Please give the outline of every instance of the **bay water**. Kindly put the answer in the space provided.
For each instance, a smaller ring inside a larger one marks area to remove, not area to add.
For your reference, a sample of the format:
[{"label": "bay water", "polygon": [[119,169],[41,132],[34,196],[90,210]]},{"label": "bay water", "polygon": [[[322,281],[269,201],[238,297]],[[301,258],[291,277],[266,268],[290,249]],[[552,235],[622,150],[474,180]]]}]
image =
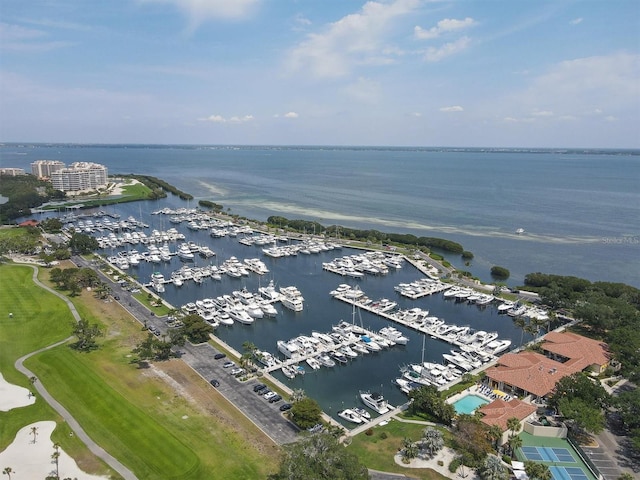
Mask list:
[{"label": "bay water", "polygon": [[[501,265],[511,270],[510,286],[520,285],[526,273],[539,271],[640,286],[640,151],[532,151],[520,150],[298,147],[263,147],[32,145],[7,144],[0,146],[0,166],[30,169],[30,163],[39,159],[98,162],[108,166],[110,174],[133,173],[156,176],[195,196],[190,203],[171,196],[165,199],[106,207],[107,211],[138,218],[163,231],[172,226],[165,216],[150,214],[165,207],[196,207],[199,199],[213,200],[235,214],[263,221],[270,215],[315,220],[323,224],[445,238],[459,242],[476,256],[468,266],[458,256],[444,255],[455,265],[489,282],[491,265]],[[179,288],[169,285],[163,297],[176,307],[197,299],[225,294],[244,287],[253,292],[272,279],[280,286],[296,285],[305,297],[305,310],[298,314],[279,306],[280,314],[274,319],[261,319],[249,326],[218,327],[217,335],[241,352],[245,340],[276,354],[276,342],[315,330],[325,332],[341,320],[354,321],[376,330],[389,322],[334,299],[328,294],[340,283],[356,283],[322,270],[322,262],[354,252],[347,248],[318,254],[274,259],[263,256],[258,248],[242,246],[235,238],[212,239],[207,232],[192,232],[183,225],[178,227],[190,240],[210,246],[218,254],[205,262],[220,263],[231,256],[263,258],[272,272],[263,277],[208,279],[200,286],[191,283]],[[409,344],[361,357],[342,366],[307,373],[292,380],[279,377],[293,388],[302,388],[333,416],[339,410],[356,404],[359,390],[379,390],[395,405],[407,399],[392,383],[401,365],[423,359],[440,362],[451,345],[427,337],[422,351],[423,338],[415,332],[400,327],[411,338]],[[356,282],[371,299],[392,298],[402,308],[422,307],[449,323],[500,333],[500,337],[512,339],[514,347],[527,339],[508,316],[498,315],[495,307],[480,308],[446,300],[440,294],[413,301],[397,295],[392,287],[421,278],[417,271],[409,265],[386,276],[368,277]],[[135,274],[145,283],[158,268],[167,276],[181,265],[176,257],[170,263],[157,266],[142,263]],[[197,257],[196,265],[206,261]]]}]

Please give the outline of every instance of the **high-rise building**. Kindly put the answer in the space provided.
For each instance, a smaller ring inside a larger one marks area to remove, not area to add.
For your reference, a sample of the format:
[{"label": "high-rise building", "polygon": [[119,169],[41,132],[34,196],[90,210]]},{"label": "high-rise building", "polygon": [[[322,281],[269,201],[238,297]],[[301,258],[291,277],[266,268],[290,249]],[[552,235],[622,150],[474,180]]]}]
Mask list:
[{"label": "high-rise building", "polygon": [[104,165],[88,162],[75,162],[68,167],[52,172],[51,176],[52,188],[66,192],[77,192],[91,190],[106,186],[108,182],[108,170]]},{"label": "high-rise building", "polygon": [[58,171],[65,168],[65,164],[61,161],[53,160],[38,160],[30,164],[31,166],[32,174],[40,178],[50,178],[53,172]]}]

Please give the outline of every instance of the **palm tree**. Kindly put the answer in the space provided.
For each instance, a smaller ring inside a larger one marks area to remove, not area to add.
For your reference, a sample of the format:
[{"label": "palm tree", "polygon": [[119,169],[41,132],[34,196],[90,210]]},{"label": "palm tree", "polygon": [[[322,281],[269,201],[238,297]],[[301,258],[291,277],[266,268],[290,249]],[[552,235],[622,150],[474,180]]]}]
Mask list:
[{"label": "palm tree", "polygon": [[54,460],[56,468],[56,478],[60,479],[59,478],[59,462],[60,452],[59,450],[60,446],[57,442],[53,445],[54,451],[51,457]]},{"label": "palm tree", "polygon": [[501,438],[503,433],[502,429],[498,426],[496,425],[492,425],[488,428],[487,432],[487,436],[491,441],[495,449],[496,448],[497,450],[498,442]]},{"label": "palm tree", "polygon": [[522,440],[519,436],[515,436],[511,435],[509,438],[508,443],[512,456],[514,455],[516,450],[521,447],[522,447]]},{"label": "palm tree", "polygon": [[523,344],[523,338],[526,326],[527,325],[523,317],[516,317],[514,320],[514,324],[519,328],[521,329],[521,337],[520,346],[524,345]]},{"label": "palm tree", "polygon": [[295,403],[305,398],[306,396],[305,391],[302,389],[294,389],[290,397],[290,402]]},{"label": "palm tree", "polygon": [[511,431],[512,435],[510,436],[514,436],[520,430],[521,426],[520,420],[516,417],[512,417],[507,420],[507,428]]},{"label": "palm tree", "polygon": [[404,438],[403,441],[402,457],[404,462],[409,463],[409,461],[417,456],[419,450],[417,445],[408,438]]},{"label": "palm tree", "polygon": [[493,455],[489,455],[486,459],[480,473],[482,480],[507,480],[509,477],[508,471],[502,463],[501,459]]},{"label": "palm tree", "polygon": [[15,473],[11,467],[5,467],[3,471],[3,474],[8,476],[8,479],[11,480],[11,474],[14,473]]},{"label": "palm tree", "polygon": [[442,434],[439,430],[431,427],[427,427],[423,432],[423,439],[422,444],[429,450],[431,457],[436,453],[444,446],[444,442]]},{"label": "palm tree", "polygon": [[530,480],[552,480],[553,477],[549,468],[546,464],[530,461],[525,461],[525,471]]},{"label": "palm tree", "polygon": [[36,439],[38,432],[38,427],[34,426],[32,427],[31,428],[31,433],[33,436],[33,441],[34,445],[36,443]]}]

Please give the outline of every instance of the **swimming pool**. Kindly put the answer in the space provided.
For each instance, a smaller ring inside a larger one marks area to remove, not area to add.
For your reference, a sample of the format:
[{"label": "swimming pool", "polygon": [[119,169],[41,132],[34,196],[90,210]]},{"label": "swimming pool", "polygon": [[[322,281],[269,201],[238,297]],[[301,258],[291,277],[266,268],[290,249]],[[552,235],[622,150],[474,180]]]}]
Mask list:
[{"label": "swimming pool", "polygon": [[461,398],[452,404],[457,414],[472,414],[475,410],[481,406],[489,403],[487,400],[477,395],[470,394]]}]

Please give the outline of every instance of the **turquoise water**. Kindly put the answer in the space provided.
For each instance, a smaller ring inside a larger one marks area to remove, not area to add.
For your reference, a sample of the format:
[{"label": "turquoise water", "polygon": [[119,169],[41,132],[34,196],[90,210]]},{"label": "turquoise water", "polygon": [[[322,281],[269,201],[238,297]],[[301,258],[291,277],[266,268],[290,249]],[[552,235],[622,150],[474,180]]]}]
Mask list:
[{"label": "turquoise water", "polygon": [[456,401],[453,405],[457,414],[472,414],[475,410],[481,406],[490,403],[482,397],[470,394]]}]

